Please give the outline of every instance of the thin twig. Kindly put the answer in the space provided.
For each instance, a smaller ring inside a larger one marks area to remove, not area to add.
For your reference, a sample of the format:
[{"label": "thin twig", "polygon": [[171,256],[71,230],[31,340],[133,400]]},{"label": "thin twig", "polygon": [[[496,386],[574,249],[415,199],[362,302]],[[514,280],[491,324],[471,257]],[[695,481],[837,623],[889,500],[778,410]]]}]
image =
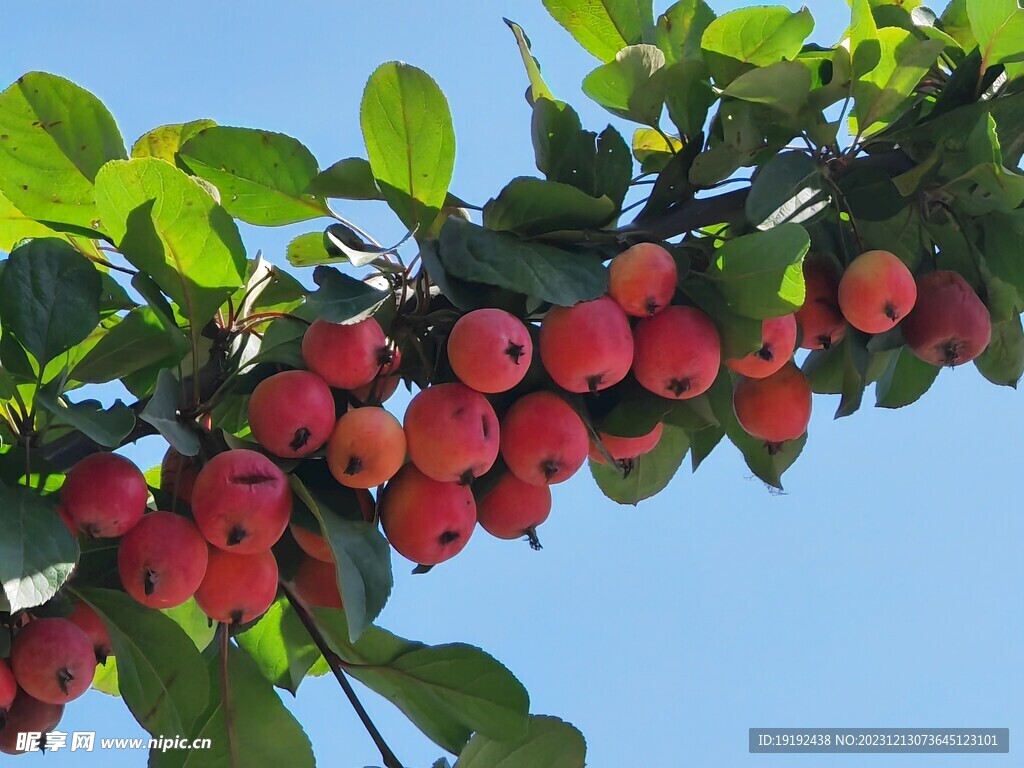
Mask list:
[{"label": "thin twig", "polygon": [[295,595],[283,579],[281,585],[282,590],[315,644],[324,657],[349,701],[380,753],[386,768],[403,768],[402,764],[390,748],[366,711],[356,694],[343,669],[347,665],[327,642],[309,611]]}]

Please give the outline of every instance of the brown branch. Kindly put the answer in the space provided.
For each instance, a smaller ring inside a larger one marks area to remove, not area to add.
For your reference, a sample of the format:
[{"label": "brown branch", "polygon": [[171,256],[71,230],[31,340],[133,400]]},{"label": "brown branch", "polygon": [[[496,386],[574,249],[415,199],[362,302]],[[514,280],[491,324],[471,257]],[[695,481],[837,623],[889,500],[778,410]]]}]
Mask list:
[{"label": "brown branch", "polygon": [[379,751],[386,768],[403,768],[402,764],[388,745],[358,698],[344,671],[347,664],[329,645],[306,606],[297,597],[284,580],[279,583],[283,592],[316,646],[322,654],[357,715]]}]

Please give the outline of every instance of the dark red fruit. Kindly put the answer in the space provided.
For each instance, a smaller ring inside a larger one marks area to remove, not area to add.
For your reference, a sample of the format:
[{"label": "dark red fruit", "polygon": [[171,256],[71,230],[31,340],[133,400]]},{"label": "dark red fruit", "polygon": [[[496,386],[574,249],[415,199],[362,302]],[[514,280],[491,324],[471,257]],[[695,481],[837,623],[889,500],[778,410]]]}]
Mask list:
[{"label": "dark red fruit", "polygon": [[778,317],[762,321],[762,346],[757,350],[739,359],[727,359],[725,363],[730,369],[749,378],[763,378],[776,372],[791,359],[795,350],[797,334],[797,324],[794,314]]},{"label": "dark red fruit", "polygon": [[309,369],[320,376],[331,387],[350,390],[365,386],[375,378],[382,367],[388,365],[392,356],[385,335],[378,322],[372,317],[353,324],[345,325],[331,323],[321,320],[314,321],[304,335],[302,343],[302,355]]},{"label": "dark red fruit", "polygon": [[588,456],[589,440],[586,428],[579,416],[565,400],[552,392],[535,392],[520,398],[509,409],[501,425],[501,454],[510,471],[521,480],[532,485],[545,485],[563,482],[573,475],[582,465]]},{"label": "dark red fruit", "polygon": [[339,609],[343,608],[342,599],[337,580],[337,573],[334,565],[311,557],[307,557],[302,559],[296,571],[293,581],[293,586],[296,594],[309,606]]},{"label": "dark red fruit", "polygon": [[105,624],[96,612],[86,603],[80,601],[75,603],[68,620],[80,628],[89,638],[93,646],[97,662],[104,665],[106,660],[113,652],[110,636]]},{"label": "dark red fruit", "polygon": [[18,734],[40,734],[39,747],[44,748],[46,735],[56,729],[63,715],[64,705],[42,702],[32,697],[23,690],[18,692],[16,697],[7,714],[6,725],[0,723],[0,752],[13,755],[25,752],[24,748],[18,749]]},{"label": "dark red fruit", "polygon": [[172,447],[168,447],[161,464],[161,489],[173,499],[179,499],[191,507],[192,493],[199,468],[195,457],[185,457]]},{"label": "dark red fruit", "polygon": [[717,376],[721,363],[720,342],[718,332],[709,317],[699,310],[691,307],[672,306],[657,315],[640,321],[634,330],[635,344],[633,370],[638,382],[648,390],[663,397],[675,399],[686,399],[698,396],[709,388]]},{"label": "dark red fruit", "polygon": [[798,327],[801,347],[808,349],[828,349],[843,338],[846,328],[846,322],[839,308],[838,300],[839,268],[831,262],[820,258],[809,258],[804,261],[803,270],[805,285],[805,302],[795,314]]},{"label": "dark red fruit", "polygon": [[544,367],[558,386],[571,392],[593,392],[610,387],[622,380],[628,372],[633,358],[633,340],[627,315],[611,297],[605,296],[594,300],[581,302],[571,307],[553,307],[543,319],[540,332],[540,354]]},{"label": "dark red fruit", "polygon": [[15,699],[18,691],[18,687],[13,674],[6,660],[0,658],[0,730],[4,727],[7,714]]},{"label": "dark red fruit", "polygon": [[955,366],[971,361],[985,350],[991,340],[991,318],[988,309],[961,275],[952,271],[937,271],[925,275],[918,280],[918,298],[915,308],[902,324],[903,334],[909,348],[919,359],[937,366]]},{"label": "dark red fruit", "polygon": [[292,497],[286,476],[272,461],[262,454],[247,449],[235,449],[218,454],[204,466],[196,480],[193,495],[193,514],[197,525],[207,541],[220,548],[242,554],[252,554],[270,549],[278,540],[288,525],[292,506]]},{"label": "dark red fruit", "polygon": [[64,511],[80,531],[93,538],[112,538],[126,534],[142,517],[146,508],[149,492],[144,476],[131,461],[116,454],[108,453],[95,453],[79,461],[68,474],[61,492],[61,500]]}]

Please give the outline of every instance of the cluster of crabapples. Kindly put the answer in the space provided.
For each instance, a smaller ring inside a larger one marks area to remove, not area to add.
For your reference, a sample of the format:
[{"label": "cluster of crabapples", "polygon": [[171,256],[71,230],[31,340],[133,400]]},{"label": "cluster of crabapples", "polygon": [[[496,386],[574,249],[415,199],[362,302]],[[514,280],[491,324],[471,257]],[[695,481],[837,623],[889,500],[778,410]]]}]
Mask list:
[{"label": "cluster of crabapples", "polygon": [[[677,304],[677,267],[670,253],[656,244],[639,244],[618,255],[610,264],[608,295],[546,312],[538,330],[502,309],[486,308],[464,313],[452,327],[445,346],[453,380],[424,387],[410,400],[402,423],[381,405],[397,390],[402,356],[373,317],[347,325],[315,320],[303,336],[302,353],[307,369],[278,371],[258,384],[247,405],[251,432],[262,451],[237,448],[217,454],[201,466],[171,450],[163,462],[161,487],[192,512],[147,511],[149,492],[144,475],[127,459],[107,452],[86,457],[69,472],[61,493],[60,513],[72,532],[95,538],[118,538],[118,569],[123,589],[143,606],[166,610],[192,598],[212,620],[237,625],[261,616],[277,596],[280,572],[272,549],[288,528],[305,555],[290,583],[294,593],[310,605],[341,608],[331,547],[323,535],[292,520],[293,495],[280,461],[324,457],[333,477],[355,495],[365,521],[378,518],[393,549],[418,564],[436,565],[460,553],[478,524],[497,538],[537,541],[535,530],[551,513],[550,485],[568,480],[587,460],[619,463],[624,468],[659,444],[661,425],[642,438],[591,433],[566,395],[592,393],[612,387],[630,375],[649,392],[674,401],[696,397],[708,390],[724,364],[737,374],[733,409],[741,426],[771,451],[805,433],[811,413],[811,388],[792,358],[797,347],[825,350],[842,339],[849,325],[867,334],[887,333],[899,323],[907,346],[918,358],[937,366],[963,364],[980,354],[990,342],[991,322],[986,306],[958,273],[938,270],[916,278],[897,256],[881,249],[863,253],[843,271],[831,260],[810,257],[803,265],[807,299],[796,313],[763,321],[761,347],[742,358],[722,360],[720,337],[713,320],[697,308]],[[12,641],[10,659],[0,661],[0,749],[13,752],[16,731],[47,732],[59,721],[64,704],[85,692],[112,647],[105,625],[88,604],[79,601],[68,618],[25,618]],[[546,386],[523,383],[534,361],[544,369]],[[487,473],[491,482],[473,483]]]}]

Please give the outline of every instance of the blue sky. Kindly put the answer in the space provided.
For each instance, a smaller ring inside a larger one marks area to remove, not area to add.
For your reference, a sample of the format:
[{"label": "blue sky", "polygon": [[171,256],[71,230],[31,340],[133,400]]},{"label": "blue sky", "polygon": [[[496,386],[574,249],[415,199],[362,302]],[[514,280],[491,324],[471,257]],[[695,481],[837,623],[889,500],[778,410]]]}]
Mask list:
[{"label": "blue sky", "polygon": [[[816,398],[808,448],[786,478],[787,494],[770,494],[729,446],[721,446],[695,476],[684,469],[665,493],[635,509],[607,502],[584,472],[556,490],[553,515],[541,530],[544,551],[478,534],[461,556],[425,577],[412,577],[396,555],[397,586],[379,622],[399,634],[430,642],[467,641],[489,650],[517,674],[531,692],[533,710],[574,721],[589,739],[589,765],[790,766],[1005,766],[1006,756],[845,757],[747,755],[747,729],[752,726],[977,726],[1024,727],[1021,585],[1024,581],[1024,526],[1017,497],[1022,395],[989,385],[969,366],[943,373],[921,403],[896,412],[869,409],[833,423],[834,398]],[[318,0],[232,4],[182,0],[174,4],[58,2],[9,4],[0,72],[4,85],[28,70],[43,69],[71,78],[106,101],[128,142],[155,125],[200,118],[285,132],[305,141],[324,165],[362,152],[357,108],[365,80],[380,61],[402,59],[430,71],[450,99],[459,146],[453,192],[480,205],[513,176],[535,174],[521,63],[503,14],[525,26],[554,93],[574,103],[590,128],[602,128],[609,118],[582,96],[578,83],[597,64],[548,17],[539,0],[329,2]],[[292,705],[324,766],[379,765],[379,757],[332,680],[307,680]],[[143,735],[121,702],[93,692],[67,708],[62,730],[95,730],[108,737]],[[405,765],[425,768],[442,754],[385,702],[366,690],[363,699]],[[60,753],[46,756],[45,766],[144,766],[144,753]],[[813,40],[831,45],[846,25],[848,10],[843,0],[808,3],[818,21]],[[286,242],[312,225],[245,231],[247,245],[281,263]],[[387,242],[402,234],[385,208],[353,204],[342,211]],[[127,453],[145,468],[158,461],[162,447],[152,438]],[[735,6],[714,0],[718,12]]]}]

